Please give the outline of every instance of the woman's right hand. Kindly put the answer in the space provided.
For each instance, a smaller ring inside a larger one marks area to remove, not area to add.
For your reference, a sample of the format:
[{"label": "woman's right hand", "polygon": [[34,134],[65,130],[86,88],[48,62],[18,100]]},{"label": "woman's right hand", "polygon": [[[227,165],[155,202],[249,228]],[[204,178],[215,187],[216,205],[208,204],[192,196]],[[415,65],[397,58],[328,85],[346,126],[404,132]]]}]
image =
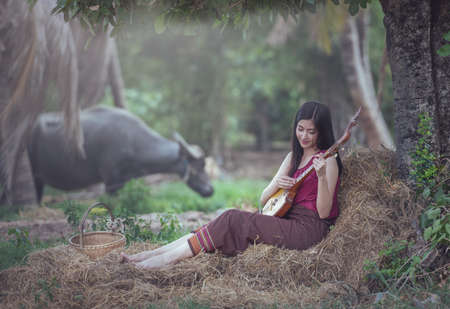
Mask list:
[{"label": "woman's right hand", "polygon": [[289,189],[295,184],[295,179],[291,177],[287,176],[278,176],[275,181],[277,185],[279,188],[288,190]]}]

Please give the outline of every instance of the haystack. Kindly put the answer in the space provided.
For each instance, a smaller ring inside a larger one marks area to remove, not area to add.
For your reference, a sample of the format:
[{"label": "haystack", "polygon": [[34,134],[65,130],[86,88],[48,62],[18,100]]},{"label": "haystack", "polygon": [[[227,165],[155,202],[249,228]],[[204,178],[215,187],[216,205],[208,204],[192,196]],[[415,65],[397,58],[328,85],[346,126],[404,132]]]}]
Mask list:
[{"label": "haystack", "polygon": [[[394,180],[391,172],[393,168],[391,153],[375,153],[365,149],[358,149],[346,155],[343,161],[345,168],[339,197],[341,213],[334,227],[323,241],[308,250],[300,251],[281,249],[267,245],[254,245],[236,257],[226,257],[219,254],[201,254],[164,270],[154,271],[140,271],[127,264],[118,264],[116,251],[95,262],[66,246],[61,246],[33,253],[29,256],[27,265],[6,270],[0,273],[1,301],[6,307],[16,308],[22,305],[26,308],[43,304],[51,308],[116,308],[145,307],[151,303],[161,303],[170,307],[187,298],[214,308],[248,307],[272,304],[292,304],[296,306],[317,302],[322,298],[342,295],[357,302],[358,293],[365,285],[364,261],[369,259],[375,261],[379,259],[378,253],[387,241],[398,238],[404,239],[414,234],[409,224],[415,215],[408,188],[401,182]],[[152,244],[136,243],[127,248],[128,254],[156,247]]]}]

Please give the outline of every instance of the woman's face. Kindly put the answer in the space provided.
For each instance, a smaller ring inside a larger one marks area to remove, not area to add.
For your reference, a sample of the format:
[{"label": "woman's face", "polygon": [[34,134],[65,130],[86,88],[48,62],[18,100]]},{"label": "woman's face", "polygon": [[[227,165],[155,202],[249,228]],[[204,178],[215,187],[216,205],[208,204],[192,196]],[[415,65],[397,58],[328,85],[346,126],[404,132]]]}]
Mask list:
[{"label": "woman's face", "polygon": [[318,132],[312,120],[300,120],[297,125],[296,131],[296,135],[299,142],[301,146],[304,150],[307,149],[311,149],[315,150],[317,147]]}]

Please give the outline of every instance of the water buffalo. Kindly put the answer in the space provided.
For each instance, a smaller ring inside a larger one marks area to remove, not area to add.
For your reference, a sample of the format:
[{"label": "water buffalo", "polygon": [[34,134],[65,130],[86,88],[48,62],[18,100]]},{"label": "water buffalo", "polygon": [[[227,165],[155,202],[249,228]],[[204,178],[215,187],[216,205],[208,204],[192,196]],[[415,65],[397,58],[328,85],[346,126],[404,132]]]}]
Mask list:
[{"label": "water buffalo", "polygon": [[207,175],[204,170],[205,158],[203,151],[197,146],[188,144],[179,134],[175,134],[175,141],[168,140],[151,129],[140,119],[123,109],[108,107],[95,107],[82,111],[80,117],[84,137],[85,157],[83,158],[69,152],[63,137],[61,116],[53,113],[43,114],[37,120],[33,128],[28,148],[37,192],[37,199],[41,201],[44,184],[63,190],[72,190],[81,189],[93,184],[104,182],[107,193],[113,193],[119,189],[130,179],[154,173],[174,173],[180,175],[190,188],[197,192],[202,196],[207,197],[213,195],[213,188]]}]

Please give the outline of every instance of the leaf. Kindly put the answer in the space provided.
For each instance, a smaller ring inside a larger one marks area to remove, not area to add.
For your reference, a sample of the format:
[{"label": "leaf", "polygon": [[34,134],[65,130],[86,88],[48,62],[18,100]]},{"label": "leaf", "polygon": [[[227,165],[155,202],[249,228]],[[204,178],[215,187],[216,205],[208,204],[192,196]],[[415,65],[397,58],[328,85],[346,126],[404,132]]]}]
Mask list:
[{"label": "leaf", "polygon": [[438,205],[442,205],[442,206],[450,204],[450,195],[444,193],[443,188],[441,185],[436,192],[434,196],[434,200]]},{"label": "leaf", "polygon": [[450,237],[450,225],[448,222],[445,226],[445,228],[447,235],[449,235]]},{"label": "leaf", "polygon": [[359,6],[358,3],[352,2],[349,6],[349,13],[353,16],[357,14],[359,10]]},{"label": "leaf", "polygon": [[420,225],[421,229],[423,229],[428,225],[428,221],[429,221],[428,217],[426,213],[422,213],[420,217]]},{"label": "leaf", "polygon": [[437,219],[440,215],[440,211],[441,212],[439,208],[432,208],[426,211],[426,213],[428,218],[432,220],[433,220]]},{"label": "leaf", "polygon": [[56,6],[58,7],[53,8],[50,14],[53,15],[59,13],[63,11],[63,8]]},{"label": "leaf", "polygon": [[67,22],[70,20],[69,11],[70,10],[66,9],[63,11],[64,21]]},{"label": "leaf", "polygon": [[450,45],[448,44],[447,44],[443,46],[437,50],[438,55],[442,56],[443,57],[450,56]]},{"label": "leaf", "polygon": [[429,197],[431,192],[429,187],[426,187],[422,193],[423,198],[426,199]]},{"label": "leaf", "polygon": [[440,231],[438,230],[440,230],[442,226],[441,224],[441,220],[439,218],[437,221],[436,219],[433,223],[432,230],[433,228],[433,233],[436,233]]},{"label": "leaf", "polygon": [[93,27],[91,23],[88,18],[83,15],[82,14],[81,19],[86,25],[87,25],[90,32],[93,36],[95,36],[95,32]]},{"label": "leaf", "polygon": [[156,17],[154,24],[155,31],[158,35],[159,34],[163,33],[166,29],[165,16],[165,14],[162,14]]},{"label": "leaf", "polygon": [[12,228],[8,229],[8,235],[12,235],[14,234],[18,235],[20,230],[17,228]]},{"label": "leaf", "polygon": [[425,229],[424,234],[424,238],[426,241],[429,240],[432,234],[432,227],[427,227],[429,228]]},{"label": "leaf", "polygon": [[247,11],[244,15],[243,20],[243,29],[245,32],[249,29],[250,23],[250,17],[248,12]]},{"label": "leaf", "polygon": [[445,36],[443,36],[446,41],[450,41],[450,31],[445,34],[443,35]]}]

